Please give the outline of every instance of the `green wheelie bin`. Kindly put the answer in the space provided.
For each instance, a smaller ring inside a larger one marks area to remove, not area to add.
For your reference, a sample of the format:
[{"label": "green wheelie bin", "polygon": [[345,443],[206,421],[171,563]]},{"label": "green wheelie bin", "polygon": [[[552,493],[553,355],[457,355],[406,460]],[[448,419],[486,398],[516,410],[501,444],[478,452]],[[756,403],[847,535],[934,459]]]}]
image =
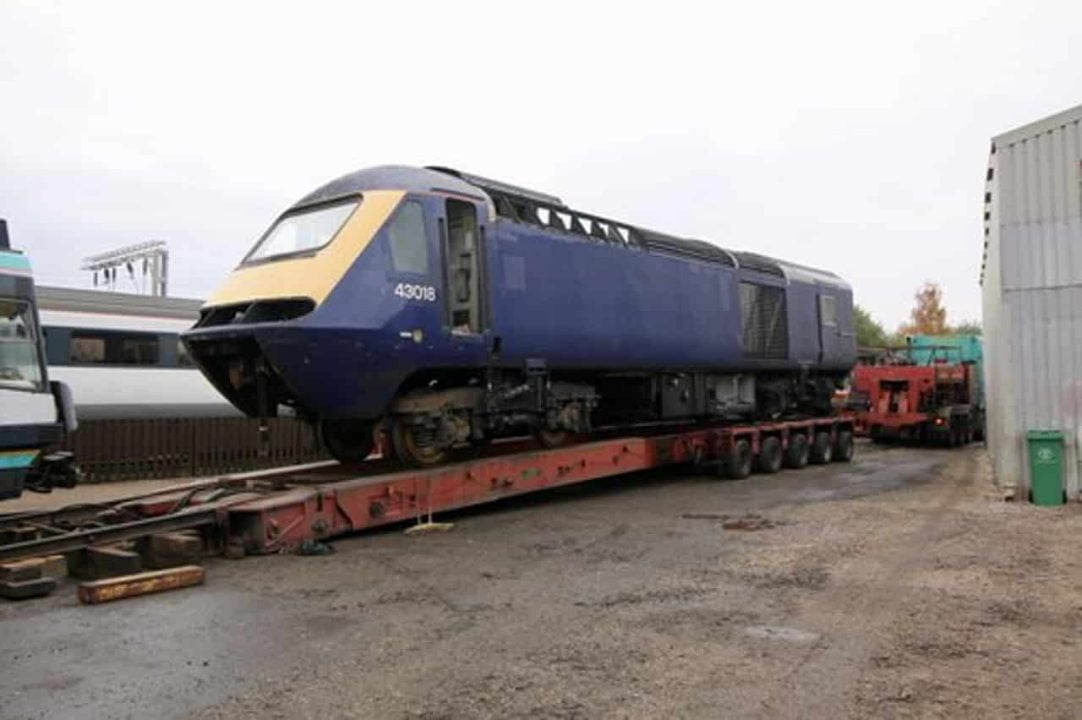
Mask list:
[{"label": "green wheelie bin", "polygon": [[1063,434],[1056,430],[1029,430],[1027,434],[1028,452],[1031,475],[1031,497],[1034,504],[1042,506],[1058,506],[1064,503],[1063,466]]}]

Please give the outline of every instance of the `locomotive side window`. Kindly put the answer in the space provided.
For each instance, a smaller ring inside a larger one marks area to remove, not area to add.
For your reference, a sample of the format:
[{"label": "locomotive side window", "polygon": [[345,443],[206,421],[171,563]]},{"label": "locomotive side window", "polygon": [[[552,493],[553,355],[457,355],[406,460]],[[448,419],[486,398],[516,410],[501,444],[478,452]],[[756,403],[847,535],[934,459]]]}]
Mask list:
[{"label": "locomotive side window", "polygon": [[820,314],[821,324],[824,326],[837,327],[837,320],[836,297],[828,295],[822,295],[820,298]]},{"label": "locomotive side window", "polygon": [[748,282],[741,282],[739,287],[743,345],[745,357],[768,359],[785,359],[788,354],[788,336],[785,289]]},{"label": "locomotive side window", "polygon": [[397,272],[428,274],[428,245],[426,236],[423,205],[415,201],[408,201],[402,205],[388,229],[389,243],[393,268]]}]

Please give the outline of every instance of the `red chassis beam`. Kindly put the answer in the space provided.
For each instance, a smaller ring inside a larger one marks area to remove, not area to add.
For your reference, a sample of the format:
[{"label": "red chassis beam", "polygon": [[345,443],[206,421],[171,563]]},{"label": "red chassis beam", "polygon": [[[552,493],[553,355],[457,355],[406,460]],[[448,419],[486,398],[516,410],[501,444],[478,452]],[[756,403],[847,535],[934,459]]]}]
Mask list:
[{"label": "red chassis beam", "polygon": [[851,428],[851,418],[837,417],[812,420],[693,430],[676,434],[596,441],[552,450],[537,450],[496,456],[427,470],[409,471],[292,487],[260,498],[229,505],[225,510],[229,542],[249,553],[271,553],[289,549],[306,540],[324,538],[404,521],[521,494],[680,462],[724,458],[737,440],[747,439],[756,453],[763,433],[777,433],[786,446],[791,432],[827,430],[833,438],[840,428]]},{"label": "red chassis beam", "polygon": [[933,417],[927,413],[916,412],[904,413],[880,413],[864,412],[858,414],[858,422],[866,427],[877,426],[894,429],[916,426],[931,421]]}]

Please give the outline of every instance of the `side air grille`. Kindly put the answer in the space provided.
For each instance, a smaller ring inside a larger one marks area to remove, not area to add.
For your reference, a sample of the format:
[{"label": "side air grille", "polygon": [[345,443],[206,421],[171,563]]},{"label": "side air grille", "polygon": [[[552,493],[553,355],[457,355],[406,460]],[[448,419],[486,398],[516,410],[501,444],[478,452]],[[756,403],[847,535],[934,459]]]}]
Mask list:
[{"label": "side air grille", "polygon": [[743,345],[745,357],[763,359],[785,359],[788,355],[788,337],[785,289],[746,282],[741,282],[739,286]]},{"label": "side air grille", "polygon": [[719,263],[731,267],[735,265],[733,257],[729,252],[717,246],[705,241],[686,238],[679,238],[651,231],[639,229],[643,244],[650,250],[678,256]]}]

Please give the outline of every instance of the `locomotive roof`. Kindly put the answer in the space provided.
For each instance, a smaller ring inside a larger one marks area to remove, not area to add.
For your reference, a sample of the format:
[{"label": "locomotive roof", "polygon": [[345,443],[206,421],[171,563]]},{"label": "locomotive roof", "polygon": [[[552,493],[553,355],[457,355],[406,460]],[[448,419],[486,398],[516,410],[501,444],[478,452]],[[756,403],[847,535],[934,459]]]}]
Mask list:
[{"label": "locomotive roof", "polygon": [[500,216],[534,225],[588,236],[596,240],[748,269],[785,278],[849,288],[843,279],[832,273],[748,252],[732,252],[707,241],[673,236],[573,210],[556,196],[440,166],[418,167],[388,165],[358,170],[331,181],[302,198],[292,206],[291,210],[371,190],[402,190],[422,193],[434,191],[450,192],[484,201]]},{"label": "locomotive roof", "polygon": [[409,192],[430,192],[434,190],[449,191],[487,201],[478,187],[452,175],[424,168],[388,165],[363,169],[342,176],[329,182],[306,195],[294,204],[291,209],[298,208],[335,199],[369,190],[403,190]]},{"label": "locomotive roof", "polygon": [[179,318],[193,321],[197,318],[203,301],[194,299],[174,297],[159,297],[107,291],[51,286],[37,286],[38,305],[41,310],[68,311],[120,315]]}]

